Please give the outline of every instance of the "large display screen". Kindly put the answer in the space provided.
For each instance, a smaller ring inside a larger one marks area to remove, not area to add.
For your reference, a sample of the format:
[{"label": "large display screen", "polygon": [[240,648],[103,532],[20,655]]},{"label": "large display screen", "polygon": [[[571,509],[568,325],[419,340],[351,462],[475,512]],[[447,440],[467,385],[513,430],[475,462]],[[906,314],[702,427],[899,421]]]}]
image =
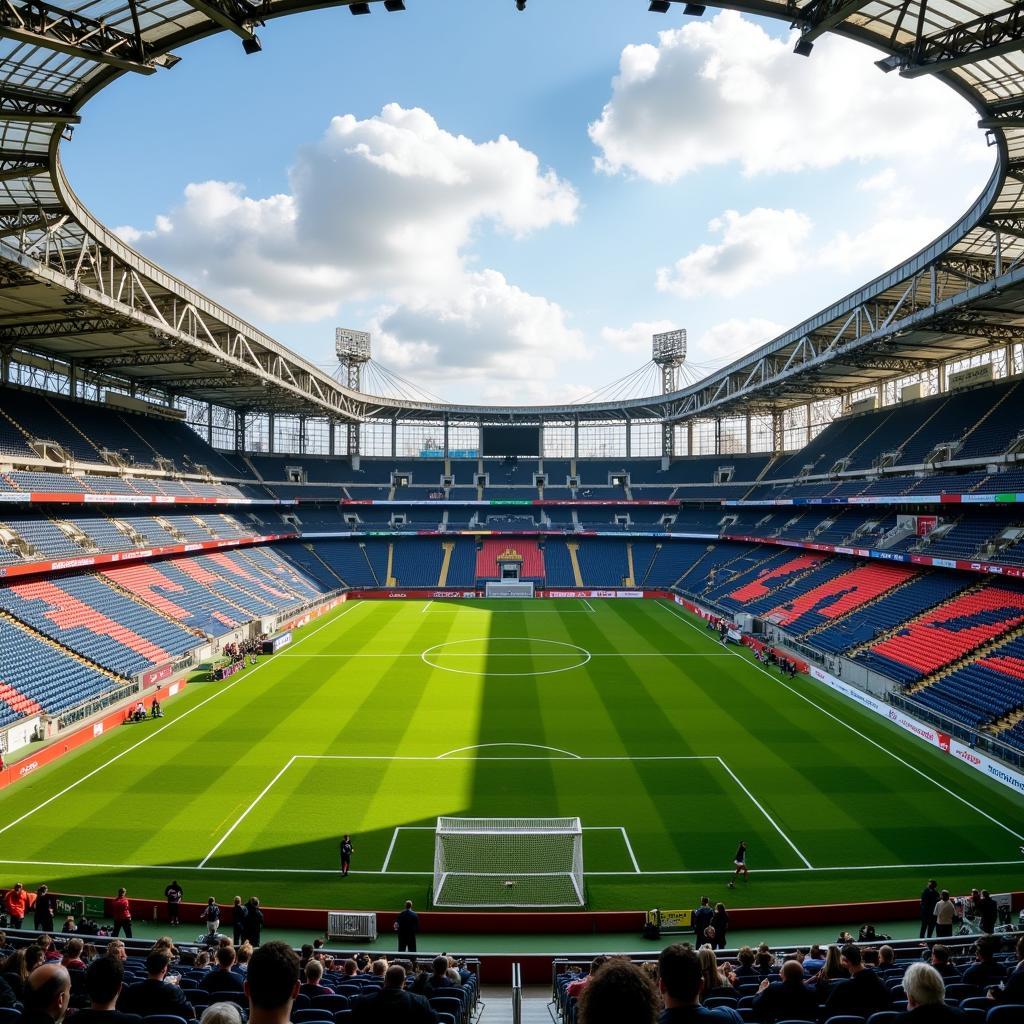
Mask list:
[{"label": "large display screen", "polygon": [[481,443],[484,457],[507,456],[538,456],[540,451],[540,429],[536,427],[483,426],[481,430]]}]

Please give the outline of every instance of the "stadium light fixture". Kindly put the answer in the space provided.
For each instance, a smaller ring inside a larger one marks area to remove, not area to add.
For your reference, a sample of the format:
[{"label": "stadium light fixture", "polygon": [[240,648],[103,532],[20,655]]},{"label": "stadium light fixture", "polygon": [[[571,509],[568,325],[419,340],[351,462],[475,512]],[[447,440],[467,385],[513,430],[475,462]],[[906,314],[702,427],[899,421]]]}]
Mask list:
[{"label": "stadium light fixture", "polygon": [[806,39],[801,37],[794,47],[794,53],[803,57],[809,57],[813,50],[814,45],[812,41]]},{"label": "stadium light fixture", "polygon": [[370,12],[370,7],[368,2],[357,2],[349,4],[349,10],[352,15],[368,15]]},{"label": "stadium light fixture", "polygon": [[384,4],[386,11],[391,12],[403,11],[406,10],[404,0],[385,0]]},{"label": "stadium light fixture", "polygon": [[695,17],[700,17],[704,15],[706,8],[704,5],[695,3],[686,3],[683,11],[684,15]]},{"label": "stadium light fixture", "polygon": [[649,12],[656,13],[668,13],[670,6],[670,0],[650,0],[649,8]]},{"label": "stadium light fixture", "polygon": [[516,0],[516,9],[519,11],[524,11],[526,8],[526,4],[527,0]]},{"label": "stadium light fixture", "polygon": [[242,39],[243,52],[247,55],[252,55],[261,52],[262,48],[262,44],[257,36],[253,34]]}]

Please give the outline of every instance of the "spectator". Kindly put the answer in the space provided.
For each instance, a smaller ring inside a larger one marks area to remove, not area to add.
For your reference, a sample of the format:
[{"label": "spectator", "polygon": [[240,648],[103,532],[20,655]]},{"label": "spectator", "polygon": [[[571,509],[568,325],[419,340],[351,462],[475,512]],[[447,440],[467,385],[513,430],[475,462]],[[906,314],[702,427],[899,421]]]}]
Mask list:
[{"label": "spectator", "polygon": [[607,958],[601,954],[592,959],[588,973],[582,977],[570,983],[566,988],[566,992],[569,997],[578,998],[594,973],[603,965]]},{"label": "spectator", "polygon": [[[406,971],[401,965],[393,964],[386,970],[383,986],[374,986],[373,994],[366,995],[354,1001],[352,1008],[352,1024],[367,1022],[374,1024],[433,1024],[435,1018],[428,1002],[422,995],[404,990]],[[257,1021],[250,1024],[263,1024]]]},{"label": "spectator", "polygon": [[165,980],[171,961],[166,952],[156,950],[149,953],[146,958],[147,978],[126,988],[118,1001],[118,1009],[126,1013],[133,1013],[143,1017],[151,1015],[165,1014],[176,1015],[190,1021],[195,1016],[193,1008],[178,986]]},{"label": "spectator", "polygon": [[232,912],[233,940],[236,946],[240,945],[245,939],[246,929],[247,909],[243,904],[240,896],[235,896],[233,901]]},{"label": "spectator", "polygon": [[889,991],[879,976],[871,969],[864,965],[860,949],[855,944],[846,944],[841,951],[841,962],[850,975],[848,980],[838,982],[830,989],[826,1005],[826,1017],[845,1014],[868,1017],[875,1012],[888,1009],[891,1003]]},{"label": "spectator", "polygon": [[932,967],[922,962],[911,965],[904,974],[903,986],[907,996],[908,1009],[897,1018],[898,1024],[944,1024],[963,1020],[963,1016],[958,1009],[945,1006],[945,985],[942,977]]},{"label": "spectator", "polygon": [[1008,974],[1006,967],[995,959],[1001,947],[1000,939],[990,934],[978,939],[975,945],[976,962],[966,969],[963,973],[963,982],[981,988],[986,988],[1001,984]]},{"label": "spectator", "polygon": [[700,900],[700,905],[692,912],[691,921],[698,946],[705,941],[705,933],[708,926],[711,925],[714,912],[710,905],[709,897],[703,895]]},{"label": "spectator", "polygon": [[936,943],[931,950],[930,963],[946,982],[957,982],[961,980],[959,971],[952,961],[949,948],[942,944]]},{"label": "spectator", "polygon": [[209,897],[208,902],[202,913],[202,920],[205,921],[207,933],[213,935],[217,934],[220,927],[220,918],[221,914],[219,906],[214,897]]},{"label": "spectator", "polygon": [[130,905],[126,895],[126,889],[122,886],[118,891],[117,896],[112,902],[112,915],[114,923],[114,937],[118,936],[123,929],[126,938],[132,939],[132,922]]},{"label": "spectator", "polygon": [[1016,942],[1016,951],[1017,965],[1009,974],[1001,988],[990,990],[989,996],[999,1003],[1024,1004],[1024,935]]},{"label": "spectator", "polygon": [[61,1024],[69,1005],[71,985],[71,979],[66,969],[58,964],[44,964],[33,971],[27,982],[22,1000],[23,1004],[21,1024]]},{"label": "spectator", "polygon": [[[19,1001],[23,995],[29,974],[42,960],[42,950],[34,944],[26,948],[17,950],[6,959],[0,969],[0,973]],[[35,962],[29,967],[29,960],[30,954]]]},{"label": "spectator", "polygon": [[28,896],[21,882],[17,882],[5,895],[3,905],[13,929],[21,929],[28,905]]},{"label": "spectator", "polygon": [[200,1024],[242,1024],[242,1015],[238,1006],[229,1002],[216,1002],[207,1007],[200,1018]]},{"label": "spectator", "polygon": [[44,933],[38,937],[37,943],[43,951],[44,955],[44,961],[52,961],[56,962],[61,960],[61,953],[58,951],[50,934]]},{"label": "spectator", "polygon": [[84,971],[86,966],[81,958],[84,947],[83,941],[76,937],[69,940],[65,945],[62,960],[62,964],[66,969]]},{"label": "spectator", "polygon": [[755,974],[759,979],[773,975],[776,971],[776,966],[774,957],[769,951],[765,950],[759,949],[755,956],[754,966]]},{"label": "spectator", "polygon": [[12,948],[8,946],[6,933],[0,929],[0,957],[7,957],[13,952]]},{"label": "spectator", "polygon": [[443,994],[442,990],[452,987],[452,982],[448,976],[448,960],[446,956],[437,956],[432,960],[430,973],[421,974],[416,980],[413,986],[413,991],[428,997],[439,994]]},{"label": "spectator", "polygon": [[78,926],[73,916],[68,915],[66,917],[61,930],[65,934],[72,934],[78,932]]},{"label": "spectator", "polygon": [[236,964],[234,970],[244,978],[247,974],[248,968],[253,952],[253,948],[251,944],[246,941],[236,949]]},{"label": "spectator", "polygon": [[312,958],[307,961],[304,971],[305,982],[300,989],[300,993],[307,996],[311,999],[315,997],[334,994],[333,990],[321,984],[323,976],[323,967],[320,961]]},{"label": "spectator", "polygon": [[184,893],[182,888],[177,880],[173,880],[165,889],[165,897],[167,905],[167,911],[168,921],[171,927],[175,927],[180,925],[180,908]]},{"label": "spectator", "polygon": [[757,980],[761,976],[754,970],[755,955],[752,949],[748,946],[741,946],[737,952],[737,963],[733,968],[733,974],[737,981],[750,981]]},{"label": "spectator", "polygon": [[719,902],[715,906],[713,916],[711,920],[711,926],[714,930],[714,938],[711,944],[713,949],[726,949],[726,939],[729,927],[729,916],[723,903]]},{"label": "spectator", "polygon": [[0,1008],[15,1008],[18,1001],[14,991],[4,977],[0,975]]},{"label": "spectator", "polygon": [[950,893],[946,890],[942,890],[934,908],[935,930],[936,937],[940,938],[952,936],[956,909],[949,897]]},{"label": "spectator", "polygon": [[983,889],[975,905],[975,911],[979,919],[980,930],[989,935],[993,934],[998,918],[998,906],[996,902],[991,896],[988,890]]},{"label": "spectator", "polygon": [[880,947],[879,952],[879,967],[884,970],[895,966],[895,954],[892,945],[885,944]]},{"label": "spectator", "polygon": [[772,1024],[776,1021],[793,1019],[802,1020],[816,1020],[818,1015],[818,1002],[814,990],[805,985],[803,967],[797,960],[791,960],[784,963],[780,971],[781,981],[771,982],[767,979],[763,980],[752,1004],[755,1018],[765,1024]]},{"label": "spectator", "polygon": [[141,1017],[119,1012],[114,1008],[123,988],[124,967],[120,961],[109,956],[96,959],[86,968],[84,982],[85,992],[89,1000],[89,1008],[79,1010],[72,1019],[79,1024],[139,1024]]},{"label": "spectator", "polygon": [[230,993],[241,995],[244,990],[243,978],[232,970],[236,961],[236,954],[234,948],[230,946],[220,946],[216,952],[216,958],[217,968],[201,979],[199,987],[211,995]]},{"label": "spectator", "polygon": [[648,974],[638,966],[623,958],[613,958],[606,961],[595,974],[581,996],[577,1008],[577,1024],[653,1024],[657,1019],[660,1007],[657,989]]},{"label": "spectator", "polygon": [[659,1017],[659,1024],[689,1024],[693,1022],[706,1022],[710,1024],[742,1024],[742,1018],[736,1010],[725,1006],[711,1009],[701,1006],[699,1002],[703,987],[700,968],[696,952],[687,944],[679,943],[665,947],[659,958],[659,986],[665,1007]]},{"label": "spectator", "polygon": [[127,958],[127,953],[123,942],[118,939],[113,939],[106,945],[106,956],[124,962]]},{"label": "spectator", "polygon": [[261,946],[253,952],[245,983],[245,991],[250,1003],[249,1024],[288,1024],[294,1000],[299,991],[300,980],[299,961],[297,954],[285,943],[273,941]]},{"label": "spectator", "polygon": [[264,916],[260,906],[260,900],[253,895],[246,904],[245,933],[245,938],[254,948],[259,946],[261,941],[261,935],[264,924]]},{"label": "spectator", "polygon": [[34,926],[36,931],[45,932],[52,932],[54,928],[55,898],[50,893],[47,885],[43,884],[37,889],[33,906]]},{"label": "spectator", "polygon": [[732,990],[731,984],[725,973],[719,969],[715,952],[709,945],[705,945],[697,951],[703,985],[703,998],[715,994],[720,994],[717,990],[724,989]]},{"label": "spectator", "polygon": [[938,884],[936,880],[930,879],[921,894],[919,911],[920,923],[919,938],[931,938],[934,932],[935,922],[934,909],[939,900]]}]

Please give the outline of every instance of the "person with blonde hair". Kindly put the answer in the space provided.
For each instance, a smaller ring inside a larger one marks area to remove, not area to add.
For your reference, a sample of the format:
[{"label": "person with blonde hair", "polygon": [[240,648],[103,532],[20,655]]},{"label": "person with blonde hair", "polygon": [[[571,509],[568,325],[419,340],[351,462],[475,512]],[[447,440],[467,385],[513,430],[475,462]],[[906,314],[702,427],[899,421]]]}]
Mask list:
[{"label": "person with blonde hair", "polygon": [[709,944],[702,945],[697,953],[703,985],[703,993],[705,997],[718,989],[732,987],[727,976],[718,966],[716,954]]}]

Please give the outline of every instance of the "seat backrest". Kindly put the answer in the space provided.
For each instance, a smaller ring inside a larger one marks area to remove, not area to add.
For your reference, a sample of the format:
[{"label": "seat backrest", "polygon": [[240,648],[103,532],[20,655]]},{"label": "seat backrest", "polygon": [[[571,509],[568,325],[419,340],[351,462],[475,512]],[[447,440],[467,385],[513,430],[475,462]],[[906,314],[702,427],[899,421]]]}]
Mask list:
[{"label": "seat backrest", "polygon": [[143,1024],[188,1024],[184,1017],[176,1015],[148,1015],[143,1018]]},{"label": "seat backrest", "polygon": [[867,1024],[893,1024],[897,1019],[899,1015],[896,1011],[886,1010],[888,1011],[879,1011],[871,1015],[867,1020]]},{"label": "seat backrest", "polygon": [[310,1024],[310,1022],[325,1021],[329,1022],[333,1021],[333,1012],[327,1009],[315,1008],[309,1008],[296,1011],[293,1009],[291,1017],[293,1024]]},{"label": "seat backrest", "polygon": [[1024,1020],[1024,1004],[1003,1004],[996,1006],[989,1010],[986,1019],[986,1024],[1018,1024]]}]

